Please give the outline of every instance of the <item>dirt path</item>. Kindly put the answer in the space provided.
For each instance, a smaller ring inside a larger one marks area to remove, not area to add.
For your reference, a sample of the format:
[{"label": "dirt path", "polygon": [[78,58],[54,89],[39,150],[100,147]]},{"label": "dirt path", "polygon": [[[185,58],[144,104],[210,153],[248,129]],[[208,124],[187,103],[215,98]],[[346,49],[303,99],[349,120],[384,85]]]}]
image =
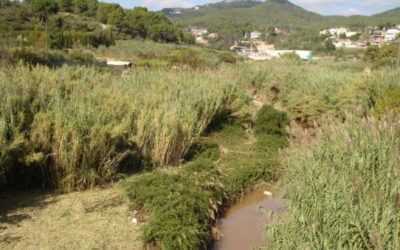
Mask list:
[{"label": "dirt path", "polygon": [[141,243],[138,239],[139,226],[132,223],[132,216],[126,203],[121,197],[117,187],[107,189],[97,189],[90,191],[72,193],[63,195],[45,194],[39,192],[4,194],[0,193],[0,249],[89,249],[141,249]]}]

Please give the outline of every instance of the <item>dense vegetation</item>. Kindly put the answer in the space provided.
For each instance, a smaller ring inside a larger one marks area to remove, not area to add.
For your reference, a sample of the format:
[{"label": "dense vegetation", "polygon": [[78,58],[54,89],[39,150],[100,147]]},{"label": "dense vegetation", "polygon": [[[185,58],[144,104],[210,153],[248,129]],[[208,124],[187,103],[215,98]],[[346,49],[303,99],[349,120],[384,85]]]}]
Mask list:
[{"label": "dense vegetation", "polygon": [[44,68],[17,67],[11,71],[6,68],[1,69],[1,100],[0,125],[1,137],[0,164],[2,172],[6,174],[6,183],[18,185],[41,184],[68,190],[87,187],[115,178],[117,173],[124,167],[141,168],[141,158],[150,159],[155,165],[177,164],[187,151],[194,140],[207,128],[208,124],[234,100],[235,92],[234,82],[225,81],[226,77],[211,78],[205,74],[192,71],[180,72],[157,70],[151,71],[140,71],[123,78],[100,72],[94,69],[82,69],[64,68],[54,71]]},{"label": "dense vegetation", "polygon": [[0,8],[0,45],[8,47],[26,47],[63,49],[63,48],[108,46],[114,43],[114,39],[140,38],[163,42],[184,43],[193,43],[192,37],[184,33],[182,29],[175,25],[165,16],[159,13],[151,12],[144,8],[138,8],[126,10],[116,4],[103,3],[96,0],[80,0],[76,1],[66,0],[36,0],[20,2],[2,0],[2,8]]},{"label": "dense vegetation", "polygon": [[282,225],[275,226],[271,232],[273,241],[271,245],[273,249],[395,249],[400,248],[399,193],[400,189],[399,180],[399,130],[397,118],[379,121],[372,118],[361,120],[354,118],[349,120],[344,124],[326,124],[318,141],[314,145],[307,147],[294,147],[288,153],[287,195],[291,202],[290,213]]}]

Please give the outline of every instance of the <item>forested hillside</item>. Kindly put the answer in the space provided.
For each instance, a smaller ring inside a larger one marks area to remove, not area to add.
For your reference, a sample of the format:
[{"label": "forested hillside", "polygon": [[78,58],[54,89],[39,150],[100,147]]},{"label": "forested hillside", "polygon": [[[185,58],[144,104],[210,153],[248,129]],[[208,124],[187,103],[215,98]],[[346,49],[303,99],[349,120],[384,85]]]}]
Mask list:
[{"label": "forested hillside", "polygon": [[110,46],[117,39],[124,39],[137,38],[150,39],[155,41],[180,43],[192,41],[190,36],[185,36],[182,30],[172,23],[167,17],[160,13],[151,12],[144,8],[138,8],[127,10],[116,4],[101,3],[96,0],[32,0],[21,3],[7,0],[0,0],[0,23],[1,45],[6,47],[23,46],[32,46],[42,48],[70,48],[78,46],[86,46],[96,47],[100,45]]},{"label": "forested hillside", "polygon": [[225,1],[206,5],[188,9],[179,9],[177,12],[172,9],[167,9],[163,10],[171,19],[183,25],[196,26],[203,26],[213,30],[217,30],[222,33],[229,34],[239,34],[244,31],[248,31],[252,29],[266,29],[272,26],[294,30],[303,29],[320,29],[339,25],[348,26],[382,25],[382,24],[399,22],[400,18],[400,9],[396,9],[372,16],[324,16],[304,9],[294,4],[287,0],[266,0],[265,2],[253,0],[240,0],[236,1]]}]

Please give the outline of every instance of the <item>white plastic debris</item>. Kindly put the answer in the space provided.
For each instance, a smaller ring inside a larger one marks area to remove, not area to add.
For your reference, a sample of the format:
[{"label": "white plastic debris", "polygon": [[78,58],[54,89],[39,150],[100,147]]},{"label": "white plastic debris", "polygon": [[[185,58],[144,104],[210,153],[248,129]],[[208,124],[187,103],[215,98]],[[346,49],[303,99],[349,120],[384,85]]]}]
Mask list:
[{"label": "white plastic debris", "polygon": [[129,61],[121,61],[117,60],[107,59],[107,62],[106,62],[108,66],[124,66],[129,67],[133,64]]},{"label": "white plastic debris", "polygon": [[264,195],[267,196],[272,196],[273,194],[272,193],[268,191],[264,191]]},{"label": "white plastic debris", "polygon": [[132,220],[132,223],[136,225],[138,224],[138,222],[137,218],[134,217]]}]

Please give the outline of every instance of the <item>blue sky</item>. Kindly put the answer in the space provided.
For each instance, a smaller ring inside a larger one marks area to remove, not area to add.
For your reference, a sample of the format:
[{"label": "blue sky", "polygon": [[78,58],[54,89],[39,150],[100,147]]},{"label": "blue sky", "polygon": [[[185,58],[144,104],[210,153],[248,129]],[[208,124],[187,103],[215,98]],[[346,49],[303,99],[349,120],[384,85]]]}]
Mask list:
[{"label": "blue sky", "polygon": [[[337,14],[345,15],[360,14],[368,15],[381,12],[390,9],[397,7],[400,7],[400,0],[289,0],[292,2],[305,8],[319,13],[328,15]],[[136,6],[145,6],[153,10],[158,10],[167,7],[191,7],[193,6],[218,1],[216,0],[103,0],[107,2],[116,2],[127,8],[130,8]]]}]

